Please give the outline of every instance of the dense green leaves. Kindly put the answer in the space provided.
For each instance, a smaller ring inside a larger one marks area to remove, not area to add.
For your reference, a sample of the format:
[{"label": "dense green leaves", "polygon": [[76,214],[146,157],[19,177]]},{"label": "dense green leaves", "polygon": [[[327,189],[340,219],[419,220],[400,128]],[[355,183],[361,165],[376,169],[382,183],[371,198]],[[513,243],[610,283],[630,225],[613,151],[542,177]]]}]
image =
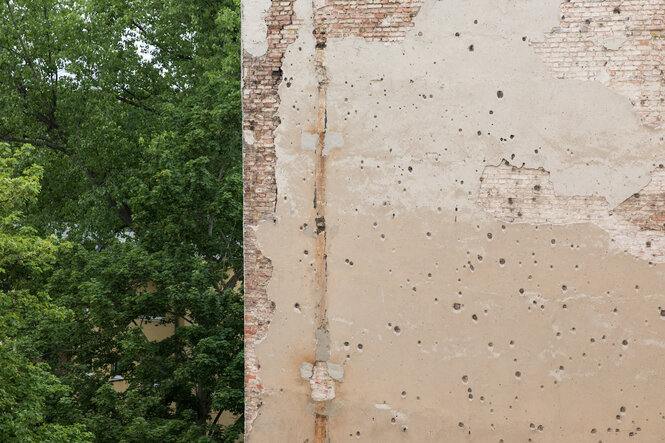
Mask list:
[{"label": "dense green leaves", "polygon": [[[242,295],[237,288],[242,271],[242,186],[240,132],[239,4],[237,0],[210,2],[159,0],[17,0],[0,5],[0,140],[18,146],[28,142],[35,148],[14,163],[27,165],[23,187],[13,184],[25,224],[3,218],[3,225],[23,231],[25,248],[42,248],[49,256],[37,254],[32,261],[0,262],[3,290],[10,290],[32,274],[34,293],[49,294],[54,308],[69,320],[49,323],[48,334],[39,337],[39,352],[27,356],[51,365],[44,373],[73,393],[63,423],[78,422],[95,435],[96,441],[233,441],[242,431],[243,390],[242,327]],[[173,335],[162,340],[147,340],[141,318],[164,317],[166,324],[179,323]],[[118,393],[109,382],[112,364],[123,375],[127,389]],[[237,416],[234,426],[220,426],[220,410]],[[42,189],[35,204],[38,178],[43,170]]]},{"label": "dense green leaves", "polygon": [[46,293],[41,290],[41,283],[49,272],[59,248],[63,246],[54,237],[40,238],[35,234],[35,230],[24,224],[24,213],[36,199],[39,191],[42,168],[29,162],[30,150],[27,146],[12,151],[6,144],[0,144],[0,431],[3,441],[11,440],[27,442],[76,442],[91,441],[92,437],[82,425],[68,423],[72,416],[72,403],[71,390],[52,373],[48,364],[39,361],[46,350],[44,337],[51,330],[69,321],[70,314],[66,309],[54,305]]}]

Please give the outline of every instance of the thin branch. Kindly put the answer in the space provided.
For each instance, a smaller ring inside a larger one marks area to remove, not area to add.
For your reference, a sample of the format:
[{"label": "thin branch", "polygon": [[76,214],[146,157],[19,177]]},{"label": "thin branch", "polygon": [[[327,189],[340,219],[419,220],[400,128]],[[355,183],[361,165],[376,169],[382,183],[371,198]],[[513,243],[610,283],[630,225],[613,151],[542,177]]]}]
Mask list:
[{"label": "thin branch", "polygon": [[211,425],[212,426],[216,425],[219,418],[220,418],[223,411],[224,410],[220,410],[217,414]]},{"label": "thin branch", "polygon": [[147,111],[158,115],[157,111],[143,104],[117,94],[116,97],[118,100],[122,102],[130,105]]},{"label": "thin branch", "polygon": [[71,157],[72,153],[65,148],[61,146],[55,144],[46,140],[40,140],[19,138],[9,137],[4,137],[0,136],[0,141],[10,143],[23,143],[30,144],[36,146],[44,146],[64,154]]}]

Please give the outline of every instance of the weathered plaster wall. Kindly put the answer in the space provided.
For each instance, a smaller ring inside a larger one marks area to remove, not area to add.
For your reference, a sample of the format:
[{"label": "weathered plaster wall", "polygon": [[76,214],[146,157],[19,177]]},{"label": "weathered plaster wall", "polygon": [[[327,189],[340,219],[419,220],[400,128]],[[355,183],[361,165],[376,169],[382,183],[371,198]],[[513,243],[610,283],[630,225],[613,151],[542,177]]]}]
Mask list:
[{"label": "weathered plaster wall", "polygon": [[665,0],[595,1],[524,0],[336,0],[251,2],[243,1],[243,77],[245,170],[246,441],[530,441],[559,442],[662,441],[665,430],[665,285],[665,173],[663,43]]}]

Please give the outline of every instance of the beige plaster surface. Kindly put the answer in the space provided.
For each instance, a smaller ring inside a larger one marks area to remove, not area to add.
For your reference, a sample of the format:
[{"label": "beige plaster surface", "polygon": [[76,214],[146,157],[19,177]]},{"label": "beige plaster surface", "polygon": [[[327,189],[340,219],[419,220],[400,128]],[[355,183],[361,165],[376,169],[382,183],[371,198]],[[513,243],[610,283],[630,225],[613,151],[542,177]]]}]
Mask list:
[{"label": "beige plaster surface", "polygon": [[[559,23],[559,0],[427,0],[403,42],[380,43],[357,37],[328,40],[326,50],[328,148],[326,159],[327,298],[331,361],[344,366],[344,382],[335,382],[335,398],[327,403],[329,441],[568,442],[665,441],[665,276],[663,266],[616,247],[611,230],[590,222],[551,224],[545,219],[521,223],[499,219],[479,203],[480,179],[486,167],[499,165],[504,158],[517,167],[544,169],[557,196],[596,196],[612,209],[646,186],[656,165],[665,161],[664,132],[643,125],[627,98],[597,82],[555,79],[530,45]],[[255,229],[262,253],[272,260],[273,272],[267,291],[276,308],[266,337],[256,348],[264,391],[260,411],[247,442],[313,442],[315,408],[309,383],[298,372],[302,362],[316,363],[316,212],[313,207],[316,157],[317,78],[312,2],[297,0],[298,38],[288,49],[283,64],[276,148],[277,207],[275,221],[265,220]]]}]

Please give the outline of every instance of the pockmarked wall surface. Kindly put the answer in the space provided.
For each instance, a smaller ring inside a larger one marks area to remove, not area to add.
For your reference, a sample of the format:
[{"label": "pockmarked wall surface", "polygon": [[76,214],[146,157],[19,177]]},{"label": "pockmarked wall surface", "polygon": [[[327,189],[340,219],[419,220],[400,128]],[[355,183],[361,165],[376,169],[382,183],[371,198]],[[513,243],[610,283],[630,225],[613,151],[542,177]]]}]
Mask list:
[{"label": "pockmarked wall surface", "polygon": [[665,441],[665,0],[588,1],[516,0],[243,0],[243,81],[245,206],[246,440],[250,442],[336,442],[362,440],[372,442],[566,442]]}]

